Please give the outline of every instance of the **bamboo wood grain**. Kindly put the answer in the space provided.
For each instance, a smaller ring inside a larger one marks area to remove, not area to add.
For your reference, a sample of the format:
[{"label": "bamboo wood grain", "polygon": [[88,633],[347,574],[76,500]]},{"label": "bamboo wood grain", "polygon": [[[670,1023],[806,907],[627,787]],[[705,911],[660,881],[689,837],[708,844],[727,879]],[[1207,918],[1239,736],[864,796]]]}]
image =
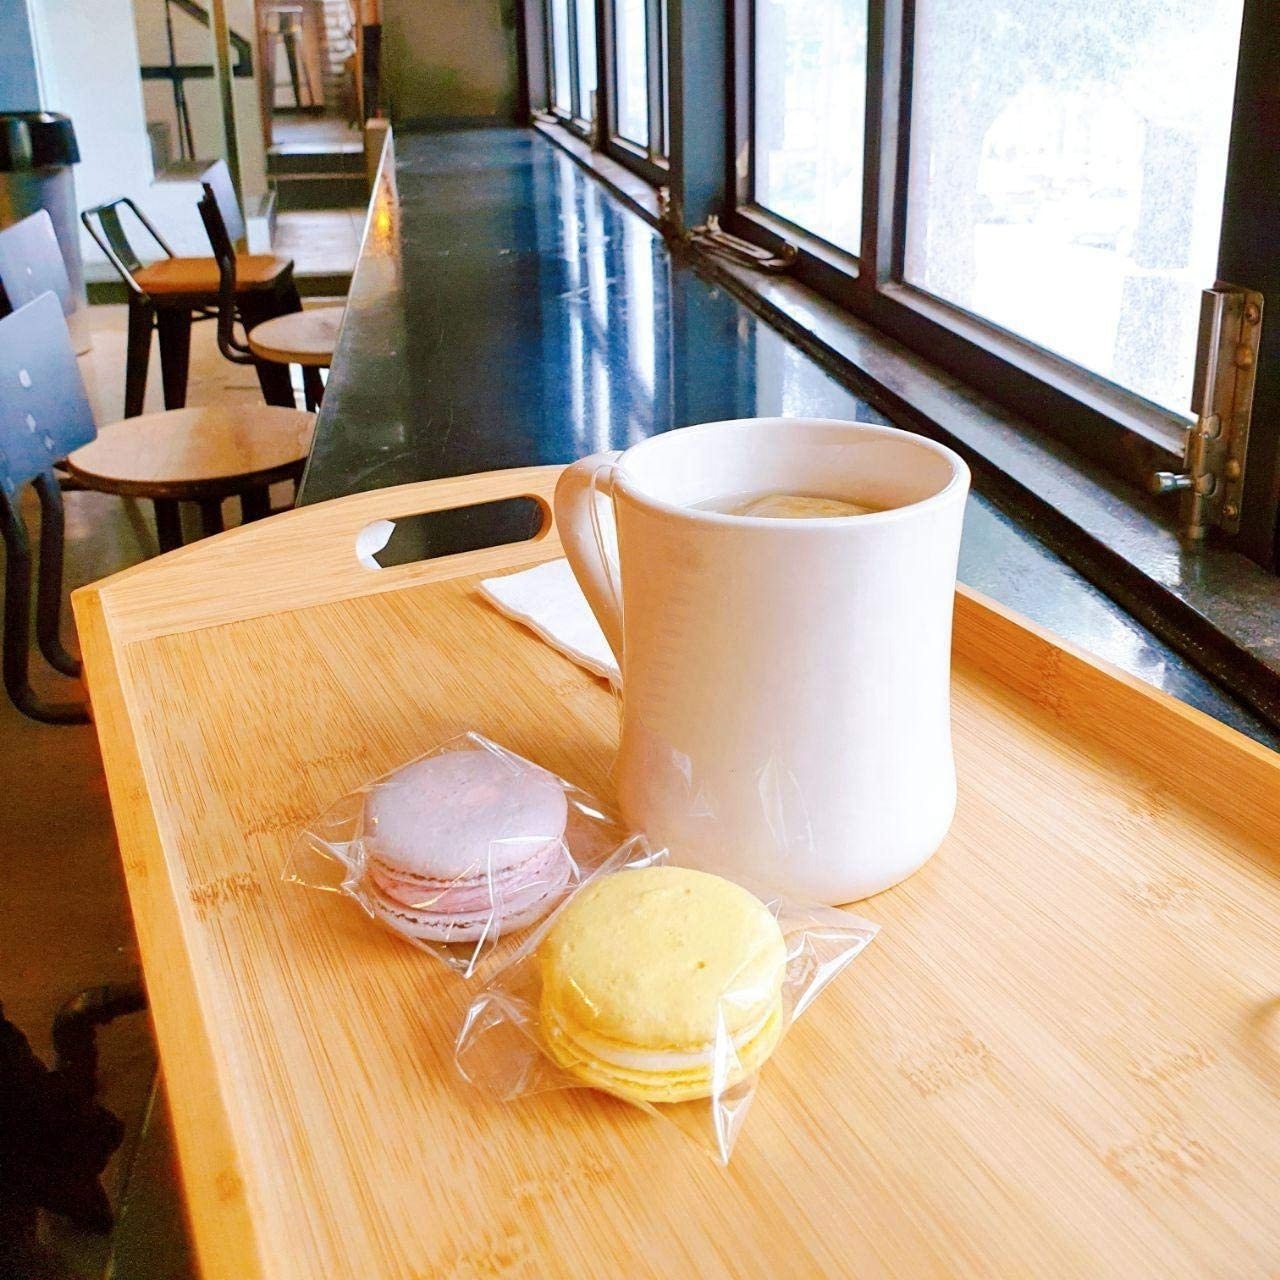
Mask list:
[{"label": "bamboo wood grain", "polygon": [[184,549],[76,594],[75,602],[203,1270],[208,1277],[647,1276],[1272,1276],[1280,1271],[1280,881],[1280,759],[964,590],[957,598],[954,701],[961,802],[949,840],[920,873],[860,908],[885,927],[875,945],[822,997],[770,1062],[731,1166],[722,1171],[671,1128],[597,1094],[560,1092],[506,1107],[484,1101],[453,1074],[451,1042],[471,989],[334,897],[280,880],[296,832],[333,798],[462,728],[476,728],[607,797],[618,713],[605,687],[478,599],[477,578],[560,553],[548,519],[536,541],[397,569],[367,571],[353,557],[355,533],[373,520],[526,493],[546,505],[557,471],[534,469],[380,491],[290,513]]}]

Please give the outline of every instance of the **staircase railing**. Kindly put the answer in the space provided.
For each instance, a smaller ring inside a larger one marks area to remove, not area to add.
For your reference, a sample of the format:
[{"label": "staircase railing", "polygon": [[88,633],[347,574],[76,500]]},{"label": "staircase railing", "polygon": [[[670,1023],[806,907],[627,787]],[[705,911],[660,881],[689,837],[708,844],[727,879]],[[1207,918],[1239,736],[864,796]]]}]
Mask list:
[{"label": "staircase railing", "polygon": [[[195,160],[195,154],[190,112],[186,98],[185,81],[192,79],[212,79],[216,73],[213,63],[178,63],[172,13],[175,9],[210,30],[211,20],[208,10],[195,0],[163,0],[169,61],[165,64],[145,64],[140,67],[142,80],[166,80],[171,83],[178,129],[180,155],[183,160]],[[233,29],[229,33],[231,46],[235,56],[232,71],[233,77],[246,78],[253,76],[252,43]]]}]

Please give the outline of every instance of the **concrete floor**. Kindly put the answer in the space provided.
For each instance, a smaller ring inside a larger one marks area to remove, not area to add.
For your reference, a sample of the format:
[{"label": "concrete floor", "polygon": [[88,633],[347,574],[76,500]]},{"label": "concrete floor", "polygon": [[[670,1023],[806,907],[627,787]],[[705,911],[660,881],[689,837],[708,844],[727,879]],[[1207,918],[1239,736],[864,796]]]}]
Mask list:
[{"label": "concrete floor", "polygon": [[362,207],[333,209],[288,211],[278,214],[272,242],[273,251],[282,256],[293,258],[300,273],[323,275],[349,275],[354,271],[366,212]]},{"label": "concrete floor", "polygon": [[344,120],[331,115],[313,116],[280,113],[273,116],[271,154],[313,154],[354,153],[363,151],[363,138],[360,130],[350,125]]},{"label": "concrete floor", "polygon": [[[0,793],[6,797],[2,818],[4,926],[0,933],[0,996],[6,1015],[26,1033],[37,1055],[50,1062],[50,1020],[64,1000],[83,987],[135,977],[139,968],[95,732],[91,726],[44,726],[26,719],[0,697]],[[178,1207],[177,1188],[161,1102],[142,1148],[138,1141],[152,1096],[156,1059],[147,1015],[132,1015],[101,1034],[101,1101],[124,1120],[129,1133],[104,1180],[114,1204],[125,1209],[113,1240],[88,1236],[49,1216],[42,1223],[43,1262],[7,1274],[176,1280],[193,1274]],[[156,553],[150,506],[85,492],[68,492],[66,587],[68,591]],[[95,345],[81,363],[99,424],[118,419],[122,413],[125,330],[124,307],[94,307],[90,313]],[[217,353],[212,323],[195,328],[188,403],[262,403],[253,369],[229,364]],[[47,695],[64,699],[82,692],[37,664],[33,681]],[[153,352],[147,410],[161,409],[158,353]],[[69,612],[63,621],[70,648],[76,650]]]}]

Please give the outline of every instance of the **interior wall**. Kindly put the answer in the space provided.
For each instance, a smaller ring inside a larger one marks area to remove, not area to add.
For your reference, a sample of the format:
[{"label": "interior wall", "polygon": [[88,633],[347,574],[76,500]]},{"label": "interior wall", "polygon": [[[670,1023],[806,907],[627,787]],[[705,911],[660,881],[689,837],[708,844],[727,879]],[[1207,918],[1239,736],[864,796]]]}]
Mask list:
[{"label": "interior wall", "polygon": [[[233,95],[242,186],[247,202],[267,190],[265,154],[256,82],[262,69],[255,66],[254,76],[233,78]],[[186,81],[185,92],[197,160],[225,158],[219,90],[216,79],[191,79]],[[141,65],[168,65],[168,45],[163,0],[131,0]],[[176,9],[172,13],[176,57],[180,63],[214,64],[213,32]],[[173,156],[178,157],[177,121],[171,84],[166,80],[148,80],[142,83],[146,120],[166,122],[170,126]],[[229,28],[255,45],[253,0],[227,0]],[[209,0],[200,0],[206,10]]]},{"label": "interior wall", "polygon": [[0,0],[0,111],[9,112],[38,110],[40,105],[39,89],[30,20],[26,0]]},{"label": "interior wall", "polygon": [[[78,203],[83,208],[128,193],[141,201],[153,178],[138,69],[138,56],[130,0],[33,0],[32,11],[41,76],[43,108],[68,114],[76,131],[82,161],[74,168]],[[96,247],[86,237],[85,254],[100,260]]]},{"label": "interior wall", "polygon": [[[198,181],[157,181],[152,162],[132,0],[30,0],[44,109],[63,112],[72,118],[82,158],[75,171],[78,207],[85,208],[122,195],[131,196],[145,211],[178,254],[208,254],[208,242],[196,206],[201,193]],[[253,79],[236,81],[237,132],[246,193],[265,192],[265,161]],[[252,0],[229,0],[229,21],[239,30],[252,31]],[[105,257],[86,232],[81,238],[89,277],[102,277]],[[212,60],[212,46],[206,43],[207,54],[201,61]],[[222,155],[221,145],[212,157]]]},{"label": "interior wall", "polygon": [[464,118],[516,119],[518,93],[515,0],[409,0],[382,0],[384,92],[394,121]]},{"label": "interior wall", "polygon": [[[216,80],[189,79],[184,88],[196,159],[222,158],[225,153],[218,88]],[[139,56],[142,65],[162,66],[168,63],[168,42],[165,18],[165,0],[132,0]],[[172,14],[175,56],[178,62],[186,64],[212,64],[214,57],[212,32],[176,9]],[[168,80],[146,80],[142,85],[145,114],[148,122],[162,122],[169,126],[172,157],[180,158],[180,140],[173,88]]]}]

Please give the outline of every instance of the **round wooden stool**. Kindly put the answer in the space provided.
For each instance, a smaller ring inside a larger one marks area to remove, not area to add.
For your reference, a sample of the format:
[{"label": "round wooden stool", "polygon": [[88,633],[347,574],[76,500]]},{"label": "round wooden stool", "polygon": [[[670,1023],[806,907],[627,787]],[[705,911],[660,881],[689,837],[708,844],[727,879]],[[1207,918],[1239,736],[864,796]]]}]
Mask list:
[{"label": "round wooden stool", "polygon": [[191,501],[200,506],[203,534],[223,531],[221,504],[228,497],[239,498],[245,522],[269,515],[269,485],[300,477],[308,452],[315,419],[313,413],[264,405],[183,409],[125,419],[103,428],[92,442],[67,455],[66,469],[88,489],[153,501],[160,549],[167,552],[183,544],[178,502]]},{"label": "round wooden stool", "polygon": [[317,370],[330,367],[345,308],[341,305],[300,311],[274,317],[257,325],[247,334],[248,347],[253,356],[260,361],[289,365],[296,364],[302,367],[308,409],[317,407],[324,387]]}]

